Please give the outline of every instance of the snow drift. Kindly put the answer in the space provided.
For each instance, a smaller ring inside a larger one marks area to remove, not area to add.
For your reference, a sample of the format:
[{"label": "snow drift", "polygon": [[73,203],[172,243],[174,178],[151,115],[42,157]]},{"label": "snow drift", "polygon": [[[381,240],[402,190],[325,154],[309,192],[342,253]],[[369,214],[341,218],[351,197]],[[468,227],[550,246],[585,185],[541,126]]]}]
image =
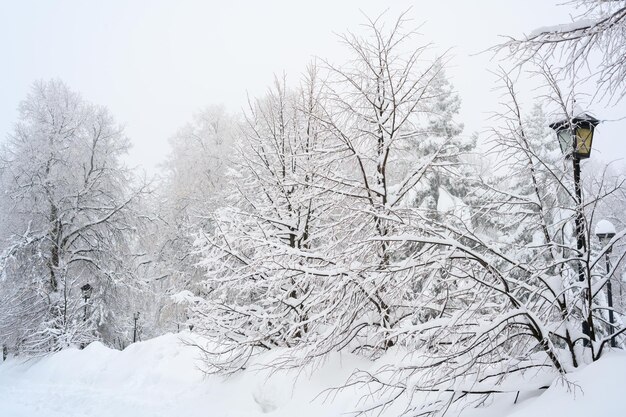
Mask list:
[{"label": "snow drift", "polygon": [[[262,370],[262,362],[271,360],[275,353],[265,355],[256,367],[229,378],[205,375],[201,370],[198,349],[182,341],[200,342],[195,335],[188,334],[178,335],[171,334],[134,344],[123,351],[111,350],[96,341],[83,350],[69,349],[44,358],[25,361],[12,358],[0,365],[0,417],[27,417],[114,416],[118,417],[215,416],[342,416],[358,403],[362,395],[353,390],[330,396],[318,395],[326,389],[342,384],[356,368],[375,370],[378,365],[347,354],[333,354],[313,372],[273,372]],[[514,398],[502,397],[485,408],[466,410],[464,416],[491,416],[536,417],[542,415],[556,417],[621,416],[620,394],[626,384],[626,353],[616,352],[606,358],[570,376],[568,381],[558,380],[547,390],[533,398],[518,399],[518,404],[513,404]],[[389,410],[387,415],[397,415],[398,410]]]}]

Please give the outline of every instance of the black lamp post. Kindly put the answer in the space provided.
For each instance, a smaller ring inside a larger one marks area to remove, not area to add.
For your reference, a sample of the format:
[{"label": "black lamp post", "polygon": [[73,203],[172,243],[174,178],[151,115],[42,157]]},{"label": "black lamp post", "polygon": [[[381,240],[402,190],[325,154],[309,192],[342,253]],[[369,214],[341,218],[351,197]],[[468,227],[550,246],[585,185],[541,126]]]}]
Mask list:
[{"label": "black lamp post", "polygon": [[87,283],[80,288],[84,301],[84,316],[83,321],[86,321],[87,315],[87,308],[88,302],[91,297],[92,293],[92,286],[88,283]]},{"label": "black lamp post", "polygon": [[[605,257],[607,280],[607,294],[609,310],[609,315],[610,331],[612,335],[615,330],[614,325],[614,317],[612,297],[612,284],[609,276],[610,272],[610,254],[612,250],[612,245],[605,251]],[[602,245],[605,246],[610,243],[616,233],[613,224],[606,220],[602,220],[597,223],[595,233]],[[611,347],[617,347],[615,337],[611,337]]]},{"label": "black lamp post", "polygon": [[134,326],[133,339],[133,343],[137,342],[136,341],[137,331],[137,322],[139,318],[140,314],[139,312],[135,312],[133,315],[134,321]]},{"label": "black lamp post", "polygon": [[[575,190],[576,206],[575,228],[577,241],[577,249],[580,255],[587,249],[585,237],[582,201],[582,191],[580,173],[580,160],[585,159],[590,157],[592,146],[594,130],[600,121],[587,113],[582,113],[572,118],[567,118],[550,124],[551,128],[556,131],[561,149],[567,158],[571,158],[573,162],[574,186]],[[592,314],[590,310],[587,319],[583,321],[583,333],[589,336],[591,340],[595,339],[593,328]],[[578,281],[585,281],[585,274],[583,266],[579,261],[578,266]],[[592,295],[589,290],[587,296],[589,305],[591,307]]]},{"label": "black lamp post", "polygon": [[[576,223],[577,249],[581,252],[586,248],[583,213],[582,206],[582,192],[580,174],[580,160],[585,159],[590,157],[595,127],[599,124],[599,120],[588,114],[583,113],[573,118],[566,119],[550,124],[550,127],[556,131],[561,149],[567,158],[571,158],[573,162],[574,181],[576,204]],[[579,281],[584,281],[584,271],[579,264]]]}]

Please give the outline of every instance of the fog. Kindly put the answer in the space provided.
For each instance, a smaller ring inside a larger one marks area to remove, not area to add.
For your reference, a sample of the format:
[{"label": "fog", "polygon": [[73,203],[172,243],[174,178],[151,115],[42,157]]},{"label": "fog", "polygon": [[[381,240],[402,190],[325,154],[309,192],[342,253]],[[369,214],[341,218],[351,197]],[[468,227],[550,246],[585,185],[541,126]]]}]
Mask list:
[{"label": "fog", "polygon": [[[438,52],[449,50],[450,61],[447,72],[463,99],[461,117],[467,134],[484,129],[488,114],[496,109],[499,97],[492,89],[495,78],[488,72],[497,68],[499,59],[483,51],[503,40],[502,35],[519,36],[541,26],[569,21],[572,10],[543,0],[517,1],[506,0],[422,2],[402,0],[383,4],[379,1],[320,1],[313,3],[278,1],[215,2],[211,1],[113,1],[102,2],[64,1],[4,1],[0,22],[0,137],[6,137],[17,117],[17,104],[26,97],[33,80],[58,77],[89,100],[107,106],[124,126],[134,145],[128,162],[153,172],[168,151],[167,139],[205,105],[222,104],[235,113],[246,106],[247,97],[261,94],[272,81],[274,74],[286,73],[290,82],[297,82],[306,64],[316,56],[340,62],[342,50],[337,34],[350,30],[359,33],[365,15],[374,17],[385,11],[393,17],[408,9],[425,43],[431,43]],[[626,124],[613,122],[601,125],[595,146],[597,158],[613,159],[626,157],[626,146],[619,139]],[[591,107],[600,119],[616,119],[624,115],[625,105],[621,103],[618,108]]]}]

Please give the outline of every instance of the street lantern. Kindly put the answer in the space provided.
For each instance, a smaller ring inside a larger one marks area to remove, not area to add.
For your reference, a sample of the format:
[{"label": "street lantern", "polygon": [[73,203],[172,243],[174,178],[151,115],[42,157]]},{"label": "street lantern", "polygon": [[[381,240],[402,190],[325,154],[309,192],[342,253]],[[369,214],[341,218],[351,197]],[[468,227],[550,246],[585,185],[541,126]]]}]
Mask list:
[{"label": "street lantern", "polygon": [[[601,244],[604,245],[608,244],[613,237],[614,237],[616,233],[615,228],[613,224],[607,220],[600,220],[596,226],[595,233]],[[611,252],[611,248],[609,248],[607,252]]]},{"label": "street lantern", "polygon": [[91,297],[93,288],[89,283],[84,284],[80,289],[84,300],[84,312],[83,321],[86,321],[87,315],[87,308],[88,302]]},{"label": "street lantern", "polygon": [[562,152],[568,157],[574,157],[580,159],[585,159],[590,157],[592,146],[595,127],[601,122],[598,119],[586,113],[582,113],[573,118],[561,120],[550,124],[551,128],[556,131]]},{"label": "street lantern", "polygon": [[[612,294],[612,284],[610,278],[610,254],[613,247],[608,247],[605,252],[606,273],[607,279],[607,298],[609,310],[609,321],[611,334],[613,334],[615,330],[614,325],[614,318]],[[596,226],[595,233],[602,246],[606,246],[614,238],[616,234],[614,225],[607,220],[600,220]],[[615,347],[617,346],[615,337],[611,337],[611,346]]]},{"label": "street lantern", "polygon": [[88,283],[80,287],[82,295],[85,301],[86,304],[91,297],[92,293],[92,286]]}]

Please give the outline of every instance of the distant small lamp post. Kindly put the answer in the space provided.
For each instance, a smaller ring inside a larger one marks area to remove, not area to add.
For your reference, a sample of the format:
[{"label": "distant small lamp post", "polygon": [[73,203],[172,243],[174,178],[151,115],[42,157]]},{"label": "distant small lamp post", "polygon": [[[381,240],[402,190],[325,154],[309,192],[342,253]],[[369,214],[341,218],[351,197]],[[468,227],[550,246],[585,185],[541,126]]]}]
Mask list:
[{"label": "distant small lamp post", "polygon": [[[613,239],[616,233],[614,225],[607,220],[600,220],[596,226],[595,233],[601,244],[604,248]],[[610,271],[610,254],[612,251],[612,246],[609,246],[605,253],[607,281],[607,293],[609,312],[610,331],[612,335],[615,330],[614,325],[614,318],[612,294],[612,285],[609,277]],[[617,347],[615,337],[611,337],[611,347]]]},{"label": "distant small lamp post", "polygon": [[139,312],[135,312],[133,315],[134,323],[133,342],[134,343],[136,342],[137,332],[137,323],[140,316],[140,314]]},{"label": "distant small lamp post", "polygon": [[92,287],[89,283],[87,283],[80,288],[84,301],[84,316],[83,320],[86,321],[87,315],[87,310],[88,302],[91,297],[93,288]]}]

